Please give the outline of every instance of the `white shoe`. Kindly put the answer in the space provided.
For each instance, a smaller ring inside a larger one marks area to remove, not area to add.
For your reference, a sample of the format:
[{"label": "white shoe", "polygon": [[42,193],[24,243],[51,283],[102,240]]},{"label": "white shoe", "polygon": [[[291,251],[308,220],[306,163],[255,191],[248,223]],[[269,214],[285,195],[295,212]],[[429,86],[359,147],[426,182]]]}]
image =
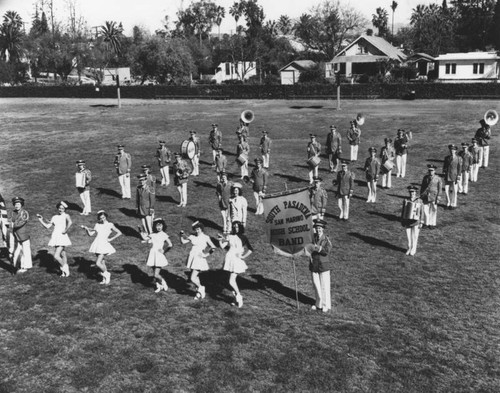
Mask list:
[{"label": "white shoe", "polygon": [[198,289],[198,291],[201,297],[201,299],[204,299],[206,295],[205,287],[204,286],[200,286]]},{"label": "white shoe", "polygon": [[155,293],[159,293],[163,288],[159,283],[156,283],[156,286]]},{"label": "white shoe", "polygon": [[162,284],[161,289],[162,287],[162,290],[166,291],[168,290],[168,286],[166,282],[167,281],[163,281]]},{"label": "white shoe", "polygon": [[236,296],[236,303],[239,309],[240,308],[241,308],[243,304],[242,296],[243,295],[239,294],[237,295]]},{"label": "white shoe", "polygon": [[409,248],[406,253],[406,255],[410,255],[411,251]]},{"label": "white shoe", "polygon": [[18,269],[16,273],[22,273],[27,272],[27,269],[23,268],[19,268],[21,269]]}]

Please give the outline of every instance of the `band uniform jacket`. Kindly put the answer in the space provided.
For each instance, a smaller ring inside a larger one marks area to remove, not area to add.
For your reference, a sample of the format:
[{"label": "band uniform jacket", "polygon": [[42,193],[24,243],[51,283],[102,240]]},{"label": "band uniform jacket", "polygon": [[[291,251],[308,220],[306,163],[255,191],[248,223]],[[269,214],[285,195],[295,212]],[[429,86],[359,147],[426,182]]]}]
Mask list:
[{"label": "band uniform jacket", "polygon": [[457,155],[453,156],[449,155],[445,157],[443,168],[444,178],[445,182],[456,182],[461,174],[462,170],[462,159]]},{"label": "band uniform jacket", "polygon": [[117,154],[115,158],[114,163],[115,167],[117,170],[118,175],[124,175],[130,172],[131,168],[131,155],[128,153],[123,152],[125,153],[121,154]]},{"label": "band uniform jacket", "polygon": [[388,161],[393,161],[395,158],[395,150],[391,144],[388,145],[390,146],[384,146],[381,148],[380,155],[381,163],[383,172],[388,173],[387,169],[383,166],[384,163]]},{"label": "band uniform jacket", "polygon": [[171,153],[169,149],[164,146],[158,148],[156,153],[156,157],[158,161],[160,167],[164,167],[169,165],[171,160]]},{"label": "band uniform jacket", "polygon": [[234,183],[230,182],[226,182],[226,183],[219,182],[216,187],[216,194],[219,200],[219,208],[222,210],[227,210],[229,207],[229,202],[231,195],[231,189]]},{"label": "band uniform jacket", "polygon": [[220,156],[216,155],[215,160],[215,169],[217,173],[219,173],[225,171],[227,166],[227,158],[223,155],[221,154]]},{"label": "band uniform jacket", "polygon": [[421,200],[423,200],[424,204],[433,203],[437,204],[443,187],[443,183],[441,177],[435,174],[432,176],[428,174],[424,176],[421,186],[420,193]]},{"label": "band uniform jacket", "polygon": [[484,128],[482,127],[477,130],[475,134],[475,138],[478,142],[478,145],[482,147],[484,146],[488,146],[489,144],[488,140],[490,139],[491,135],[491,129],[489,128]]},{"label": "band uniform jacket", "polygon": [[406,134],[401,137],[396,137],[394,141],[394,147],[396,155],[402,155],[407,154],[408,150],[408,144],[409,140]]},{"label": "band uniform jacket", "polygon": [[250,147],[247,141],[242,140],[237,146],[237,157],[241,155],[247,160],[248,160],[249,153]]},{"label": "band uniform jacket", "polygon": [[326,214],[326,208],[328,197],[326,190],[321,186],[317,188],[311,187],[310,190],[311,211],[313,215],[320,214]]},{"label": "band uniform jacket", "polygon": [[85,176],[85,187],[77,187],[78,191],[81,192],[85,191],[90,189],[90,182],[92,179],[92,175],[90,170],[86,168],[82,169],[84,170],[79,171],[79,173],[83,173]]},{"label": "band uniform jacket", "polygon": [[149,188],[154,195],[156,192],[156,178],[154,175],[150,174],[148,174],[147,177],[147,183],[149,187]]},{"label": "band uniform jacket", "polygon": [[316,273],[320,273],[325,272],[331,270],[329,254],[330,254],[332,246],[330,239],[324,234],[321,238],[318,238],[316,234],[314,244],[321,247],[319,251],[312,251],[310,258],[310,263],[309,267],[310,271]]},{"label": "band uniform jacket", "polygon": [[[408,228],[416,226],[420,224],[424,220],[423,209],[423,203],[422,199],[418,198],[414,199],[416,200],[404,199],[403,202],[401,217],[401,223],[404,228]],[[416,205],[420,205],[418,213],[418,219],[414,220],[415,219],[406,219],[403,214],[404,214],[404,209],[408,202],[412,202],[418,204]]]},{"label": "band uniform jacket", "polygon": [[468,150],[464,151],[463,150],[458,153],[459,156],[462,160],[462,172],[468,172],[471,168],[472,163],[473,165],[473,157],[471,153]]},{"label": "band uniform jacket", "polygon": [[372,157],[368,157],[365,162],[364,169],[367,181],[377,181],[378,179],[380,168],[380,163],[378,159]]},{"label": "band uniform jacket", "polygon": [[337,187],[337,197],[347,196],[351,195],[353,191],[354,182],[355,174],[347,170],[345,171],[339,171],[337,175],[336,183]]},{"label": "band uniform jacket", "polygon": [[183,159],[182,158],[179,162],[175,161],[173,165],[174,177],[174,184],[177,186],[186,183],[191,172],[191,166]]},{"label": "band uniform jacket", "polygon": [[308,158],[314,157],[315,156],[319,156],[321,151],[321,145],[320,143],[316,141],[317,142],[309,142],[308,145],[307,150],[308,154]]},{"label": "band uniform jacket", "polygon": [[347,138],[349,142],[350,145],[359,145],[360,141],[361,131],[360,129],[356,127],[351,127],[347,133]]},{"label": "band uniform jacket", "polygon": [[479,160],[480,150],[479,146],[473,147],[475,146],[470,146],[469,149],[470,154],[471,152],[472,158],[472,163],[475,164],[479,163]]},{"label": "band uniform jacket", "polygon": [[29,214],[23,207],[18,211],[12,211],[11,217],[10,221],[12,222],[12,228],[13,234],[17,241],[22,242],[31,238],[28,233],[28,229],[27,224],[29,220]]},{"label": "band uniform jacket", "polygon": [[155,203],[155,194],[151,190],[147,183],[144,187],[140,185],[137,187],[136,198],[137,210],[137,214],[143,217],[151,214],[151,209],[154,209]]},{"label": "band uniform jacket", "polygon": [[222,147],[222,133],[218,129],[214,130],[212,129],[209,136],[209,143],[212,149],[215,150]]},{"label": "band uniform jacket", "polygon": [[261,153],[263,154],[267,154],[270,152],[270,148],[272,143],[272,141],[267,135],[261,137],[260,144]]},{"label": "band uniform jacket", "polygon": [[268,182],[268,173],[264,168],[258,169],[259,168],[254,168],[251,173],[250,177],[252,181],[253,185],[253,191],[258,193],[261,192],[266,193]]},{"label": "band uniform jacket", "polygon": [[341,153],[342,140],[341,135],[337,133],[333,134],[331,131],[327,136],[326,143],[326,153],[329,154]]}]

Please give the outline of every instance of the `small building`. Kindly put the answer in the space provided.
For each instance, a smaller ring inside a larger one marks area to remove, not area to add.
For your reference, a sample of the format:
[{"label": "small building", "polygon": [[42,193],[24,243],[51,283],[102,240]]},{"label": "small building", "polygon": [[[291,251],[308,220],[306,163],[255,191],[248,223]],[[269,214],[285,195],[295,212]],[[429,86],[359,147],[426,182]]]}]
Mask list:
[{"label": "small building", "polygon": [[377,75],[381,70],[381,63],[385,61],[400,64],[404,63],[407,57],[401,50],[391,44],[381,37],[370,35],[361,35],[335,56],[326,68],[326,78],[334,78],[334,71],[340,71],[340,75],[351,77],[364,74],[371,75]]},{"label": "small building", "polygon": [[440,55],[436,58],[438,65],[438,81],[450,83],[457,82],[499,82],[500,78],[500,56],[495,52],[470,52],[466,53],[452,53]]},{"label": "small building", "polygon": [[131,80],[130,67],[123,67],[119,68],[106,68],[102,70],[102,78],[101,85],[116,85],[116,75],[120,76],[119,77],[120,84],[130,84]]},{"label": "small building", "polygon": [[215,80],[217,84],[230,80],[238,80],[243,81],[253,76],[256,76],[257,74],[256,62],[250,61],[243,61],[239,62],[224,62],[219,64],[215,71],[215,75],[211,79]]},{"label": "small building", "polygon": [[300,74],[305,71],[315,68],[318,64],[311,60],[296,60],[298,61],[293,61],[280,69],[279,71],[282,85],[292,85],[298,82]]},{"label": "small building", "polygon": [[425,53],[415,53],[407,58],[407,64],[412,67],[414,67],[417,72],[417,79],[427,79],[427,74],[428,76],[429,71],[433,71],[435,68],[435,58]]}]

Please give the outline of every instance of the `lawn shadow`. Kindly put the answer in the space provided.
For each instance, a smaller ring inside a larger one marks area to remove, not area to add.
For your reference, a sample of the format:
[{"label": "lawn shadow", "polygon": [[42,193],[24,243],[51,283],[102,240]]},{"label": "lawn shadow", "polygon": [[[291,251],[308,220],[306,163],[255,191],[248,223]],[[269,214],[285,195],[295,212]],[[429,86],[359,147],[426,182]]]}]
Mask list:
[{"label": "lawn shadow", "polygon": [[38,260],[39,262],[39,266],[46,269],[46,272],[51,273],[59,273],[60,271],[60,267],[59,263],[55,260],[53,256],[48,250],[42,249],[43,250],[38,250],[37,254],[33,257],[33,261]]},{"label": "lawn shadow", "polygon": [[444,163],[444,160],[442,159],[428,159],[425,161],[429,162]]},{"label": "lawn shadow", "polygon": [[137,213],[136,209],[124,208],[123,207],[118,209],[121,212],[126,216],[129,217],[137,217]]},{"label": "lawn shadow", "polygon": [[160,195],[156,194],[156,200],[158,201],[170,203],[175,204],[177,204],[177,202],[172,196],[166,195]]},{"label": "lawn shadow", "polygon": [[363,235],[359,233],[353,232],[349,232],[348,235],[355,237],[371,245],[373,245],[379,247],[383,247],[397,251],[401,252],[405,252],[407,250],[405,249],[397,246],[388,242],[369,236]]},{"label": "lawn shadow", "polygon": [[305,182],[305,180],[292,175],[280,174],[278,174],[278,173],[274,175],[285,179],[290,182],[298,183],[301,182]]},{"label": "lawn shadow", "polygon": [[208,166],[212,167],[210,166],[212,166],[212,162],[208,162],[203,160],[200,160],[199,163],[200,164]]},{"label": "lawn shadow", "polygon": [[129,226],[119,225],[120,224],[115,224],[116,228],[120,230],[124,235],[128,237],[132,237],[140,239],[142,239],[142,238],[139,232],[135,229]]},{"label": "lawn shadow", "polygon": [[90,105],[90,107],[99,108],[97,107],[108,108],[114,108],[119,106],[115,104],[92,104],[94,105]]},{"label": "lawn shadow", "polygon": [[300,168],[304,168],[308,170],[308,171],[310,170],[310,166],[306,164],[302,165],[298,164],[296,164],[293,166]]},{"label": "lawn shadow", "polygon": [[405,195],[391,194],[387,194],[388,196],[395,197],[401,199],[407,199],[407,196]]},{"label": "lawn shadow", "polygon": [[72,265],[69,266],[77,266],[77,272],[85,274],[85,276],[89,279],[95,280],[98,276],[97,273],[99,269],[96,267],[95,262],[82,257],[77,257],[73,258],[73,262],[74,261]]},{"label": "lawn shadow", "polygon": [[[2,248],[0,251],[0,261],[0,269],[2,269],[12,274],[15,274],[16,270],[16,268],[12,265],[8,259],[8,257],[9,253],[7,248]],[[2,259],[4,259],[5,257],[6,261]]]},{"label": "lawn shadow", "polygon": [[198,221],[202,224],[207,228],[217,229],[216,230],[222,229],[220,225],[211,220],[203,218],[198,218],[194,216],[187,216],[187,218],[191,220],[193,222]]},{"label": "lawn shadow", "polygon": [[321,109],[325,106],[321,105],[315,105],[307,106],[293,105],[295,106],[290,106],[290,109]]},{"label": "lawn shadow", "polygon": [[66,210],[79,212],[83,212],[83,208],[81,208],[78,204],[70,202],[66,202],[67,206]]},{"label": "lawn shadow", "polygon": [[361,180],[358,179],[354,180],[354,181],[357,186],[363,187],[367,187],[367,181],[365,180]]},{"label": "lawn shadow", "polygon": [[[153,277],[149,275],[145,272],[140,269],[137,265],[131,264],[125,264],[122,266],[124,272],[130,275],[131,282],[135,284],[137,283],[141,284],[146,287],[155,287]],[[117,272],[120,273],[122,272]]]},{"label": "lawn shadow", "polygon": [[379,216],[389,221],[400,221],[400,216],[392,214],[381,213],[376,211],[369,211],[368,214]]},{"label": "lawn shadow", "polygon": [[215,189],[217,187],[212,183],[204,182],[196,180],[194,180],[194,185],[195,183],[196,187],[202,187]]},{"label": "lawn shadow", "polygon": [[96,189],[98,192],[98,194],[103,194],[108,195],[114,197],[120,198],[121,200],[121,194],[114,190],[101,187],[96,188]]},{"label": "lawn shadow", "polygon": [[236,156],[236,153],[231,152],[226,150],[223,150],[223,155],[228,156]]},{"label": "lawn shadow", "polygon": [[[268,279],[263,276],[259,274],[254,274],[249,276],[256,281],[251,281],[247,279],[243,278],[246,282],[241,282],[241,285],[246,285],[248,289],[258,290],[263,291],[271,296],[268,290],[272,290],[272,291],[295,301],[296,299],[296,293],[293,288],[285,287],[281,282],[274,280]],[[298,292],[298,299],[300,303],[312,305],[315,304],[315,300],[311,297],[307,296],[300,292]],[[274,298],[284,303],[289,304],[289,303],[279,298]]]}]

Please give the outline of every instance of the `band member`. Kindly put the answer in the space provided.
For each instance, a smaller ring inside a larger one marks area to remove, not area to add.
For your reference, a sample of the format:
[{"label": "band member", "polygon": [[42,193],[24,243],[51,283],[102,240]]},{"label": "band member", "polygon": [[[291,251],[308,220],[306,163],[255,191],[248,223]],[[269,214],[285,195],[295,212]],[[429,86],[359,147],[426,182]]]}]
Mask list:
[{"label": "band member", "polygon": [[238,221],[246,228],[247,209],[248,205],[246,198],[242,196],[242,185],[239,183],[234,183],[231,190],[231,197],[229,201],[230,216],[231,222]]},{"label": "band member", "polygon": [[233,183],[228,181],[227,175],[225,172],[221,172],[220,176],[220,180],[216,187],[216,193],[218,200],[220,211],[222,216],[223,226],[223,233],[228,234],[231,227],[231,219],[229,207],[230,207],[231,190],[233,186]]},{"label": "band member", "polygon": [[124,151],[124,145],[117,145],[118,151],[114,161],[114,165],[117,171],[119,182],[121,187],[122,199],[131,199],[130,179],[131,163],[131,158],[130,154]]},{"label": "band member", "polygon": [[174,177],[174,183],[179,193],[180,203],[177,205],[180,207],[185,207],[187,203],[187,186],[188,178],[191,172],[191,168],[189,164],[181,157],[180,153],[174,153],[175,161],[173,165]]},{"label": "band member", "polygon": [[213,123],[215,124],[212,124],[212,130],[210,131],[209,138],[209,143],[212,149],[213,163],[213,165],[216,165],[215,161],[216,159],[217,150],[222,148],[222,134],[220,130],[218,128],[218,124]]},{"label": "band member", "polygon": [[354,120],[350,122],[350,128],[347,134],[347,138],[350,145],[350,158],[351,162],[356,162],[358,157],[358,150],[360,142],[361,131],[358,125],[356,120]]},{"label": "band member", "polygon": [[334,186],[337,185],[337,190],[338,206],[340,210],[339,219],[342,220],[347,221],[349,217],[349,210],[350,200],[353,194],[353,191],[355,175],[348,168],[347,162],[343,161],[341,165],[341,170],[338,172],[336,180],[333,181]]},{"label": "band member", "polygon": [[443,189],[442,179],[435,173],[436,169],[436,165],[428,164],[428,174],[424,176],[421,186],[420,192],[420,196],[424,204],[423,208],[424,218],[424,227],[428,227],[430,229],[436,228],[437,220],[437,209],[440,198],[442,187]]},{"label": "band member", "polygon": [[195,145],[195,153],[192,159],[191,158],[191,162],[193,169],[191,175],[194,176],[198,176],[199,174],[199,161],[201,153],[200,145],[200,141],[198,137],[197,136],[195,131],[190,131],[190,136],[189,140],[193,141]]},{"label": "band member", "polygon": [[269,169],[270,154],[270,150],[272,142],[268,135],[268,131],[266,130],[262,130],[262,134],[263,134],[260,140],[260,146],[262,157],[263,162],[263,166],[265,169]]},{"label": "band member", "polygon": [[216,150],[215,163],[215,170],[217,174],[217,178],[219,182],[221,179],[221,173],[226,172],[227,166],[227,158],[223,155],[221,147]]},{"label": "band member", "polygon": [[406,174],[407,157],[408,149],[408,145],[409,139],[407,135],[403,129],[398,129],[397,136],[394,141],[394,147],[396,156],[396,160],[397,172],[396,177],[400,177],[404,178]]},{"label": "band member", "polygon": [[326,153],[328,154],[330,173],[338,172],[339,168],[340,159],[342,151],[342,140],[341,136],[337,131],[335,125],[330,125],[330,132],[327,136],[326,143]]},{"label": "band member", "polygon": [[153,278],[155,281],[156,287],[155,292],[166,291],[168,290],[168,286],[165,280],[161,275],[161,269],[167,266],[168,262],[165,253],[169,251],[173,247],[169,237],[166,232],[167,227],[165,222],[162,218],[158,218],[153,221],[153,233],[148,234],[141,230],[140,233],[143,241],[151,244],[151,248],[149,252],[146,264],[152,268],[153,272]]},{"label": "band member", "polygon": [[393,162],[395,158],[395,151],[392,145],[392,138],[385,138],[384,141],[385,145],[381,148],[380,157],[381,162],[382,184],[382,188],[390,189],[392,185],[392,174]]},{"label": "band member", "polygon": [[147,177],[147,183],[151,192],[156,195],[156,176],[154,176],[151,172],[151,165],[150,165],[145,164],[141,166],[142,171]]},{"label": "band member", "polygon": [[490,139],[491,135],[491,130],[490,126],[486,123],[484,119],[480,120],[481,127],[476,131],[475,138],[478,142],[479,150],[479,167],[484,168],[488,167],[489,157],[489,144],[488,140]]},{"label": "band member", "polygon": [[370,157],[367,158],[365,162],[364,168],[368,189],[368,193],[367,202],[371,202],[376,203],[377,183],[380,170],[380,163],[376,156],[377,151],[375,147],[370,147],[369,149]]},{"label": "band member", "polygon": [[469,149],[470,152],[472,156],[472,161],[471,170],[470,181],[473,182],[477,182],[478,178],[479,161],[480,155],[480,149],[475,138],[472,138],[471,142],[472,144]]},{"label": "band member", "polygon": [[402,225],[406,230],[408,245],[408,249],[405,255],[415,255],[417,249],[418,239],[423,219],[423,204],[421,199],[417,197],[417,187],[413,186],[408,187],[410,198],[403,200],[402,219]]},{"label": "band member", "polygon": [[90,187],[90,183],[92,179],[92,175],[90,170],[86,168],[85,160],[79,160],[75,162],[78,168],[75,174],[76,183],[76,187],[78,191],[83,204],[83,210],[81,215],[87,215],[91,213]]},{"label": "band member", "polygon": [[322,180],[320,177],[314,177],[313,180],[314,181],[313,185],[310,189],[311,212],[313,220],[316,219],[324,219],[324,215],[326,211],[326,207],[328,198],[327,192],[326,191],[321,184]]},{"label": "band member", "polygon": [[329,254],[330,254],[332,248],[332,244],[330,240],[323,231],[327,223],[322,220],[314,220],[313,225],[315,230],[314,243],[306,246],[306,252],[309,256],[310,260],[309,269],[311,273],[312,281],[315,292],[316,301],[311,310],[321,310],[325,313],[331,310],[330,268],[331,270]]},{"label": "band member", "polygon": [[307,147],[308,160],[309,170],[309,176],[310,184],[313,184],[313,178],[318,177],[319,167],[321,148],[321,144],[316,141],[316,135],[310,133],[310,141]]},{"label": "band member", "polygon": [[249,123],[247,123],[240,119],[239,122],[239,126],[237,130],[237,134],[240,134],[244,136],[247,140],[249,136]]},{"label": "band member", "polygon": [[261,215],[264,213],[264,209],[262,199],[267,191],[268,181],[268,173],[263,167],[263,160],[257,157],[255,160],[256,167],[252,171],[250,178],[253,185],[253,189],[256,206],[256,215]]},{"label": "band member", "polygon": [[52,216],[49,222],[45,222],[41,214],[37,214],[38,219],[43,226],[49,230],[51,226],[55,226],[50,238],[49,247],[55,247],[54,255],[54,259],[59,263],[62,277],[69,277],[69,272],[68,259],[66,253],[66,247],[71,245],[71,241],[68,236],[68,231],[72,224],[71,217],[65,212],[69,205],[62,201],[55,206],[59,214]]},{"label": "band member", "polygon": [[165,146],[166,142],[162,140],[159,141],[159,146],[156,153],[156,157],[158,161],[159,166],[162,179],[161,180],[161,186],[167,186],[170,184],[169,167],[171,160],[171,151]]},{"label": "band member", "polygon": [[462,150],[458,154],[462,161],[462,165],[461,180],[458,184],[458,193],[467,194],[468,192],[468,186],[470,175],[472,168],[473,157],[469,150],[469,144],[465,142],[461,144]]},{"label": "band member", "polygon": [[244,234],[244,228],[239,221],[232,222],[232,231],[230,235],[222,236],[219,234],[218,239],[220,243],[220,247],[224,248],[228,247],[224,262],[223,270],[230,272],[229,280],[229,284],[233,290],[233,295],[236,299],[234,304],[241,308],[243,304],[243,299],[236,281],[238,274],[245,273],[247,266],[244,260],[253,253],[253,249],[248,239]]},{"label": "band member", "polygon": [[238,165],[240,166],[241,176],[241,180],[248,176],[248,163],[249,153],[250,147],[244,134],[239,134],[239,144],[238,142],[236,153]]},{"label": "band member", "polygon": [[[192,242],[192,247],[187,260],[187,266],[191,271],[190,281],[196,286],[196,293],[195,298],[196,300],[205,298],[205,287],[201,285],[199,277],[199,272],[210,270],[206,258],[215,251],[215,246],[208,235],[204,234],[204,226],[198,220],[192,224],[192,227],[194,234],[186,236],[182,230],[180,233],[180,240],[182,244]],[[207,247],[209,247],[209,251],[206,252]]]},{"label": "band member", "polygon": [[28,211],[23,208],[25,203],[24,198],[16,197],[11,200],[14,207],[14,209],[11,214],[9,224],[13,234],[15,242],[15,247],[12,248],[13,252],[12,262],[18,273],[26,272],[27,270],[32,268],[32,256],[31,251],[30,236],[28,232],[28,227],[29,215]]},{"label": "band member", "polygon": [[[457,154],[457,147],[451,143],[448,147],[450,155],[446,156],[444,161],[443,168],[444,179],[445,189],[445,193],[447,201],[447,208],[451,210],[452,209],[456,209],[457,205],[458,182],[461,181],[462,165],[462,160]],[[450,187],[451,191],[452,195],[450,197]]]},{"label": "band member", "polygon": [[[103,278],[100,284],[109,284],[111,275],[107,269],[104,258],[116,252],[115,248],[110,243],[121,235],[123,233],[112,223],[108,221],[108,214],[103,210],[97,211],[97,219],[98,221],[92,229],[84,225],[80,227],[85,230],[88,236],[96,236],[88,251],[96,255],[96,266],[100,269],[100,274]],[[115,235],[111,237],[110,236],[114,231]]]},{"label": "band member", "polygon": [[152,191],[149,184],[148,178],[146,174],[142,174],[138,176],[139,182],[136,193],[136,201],[137,215],[141,218],[141,222],[145,232],[150,235],[153,231],[153,227],[152,224],[153,220],[155,203],[155,195]]}]

